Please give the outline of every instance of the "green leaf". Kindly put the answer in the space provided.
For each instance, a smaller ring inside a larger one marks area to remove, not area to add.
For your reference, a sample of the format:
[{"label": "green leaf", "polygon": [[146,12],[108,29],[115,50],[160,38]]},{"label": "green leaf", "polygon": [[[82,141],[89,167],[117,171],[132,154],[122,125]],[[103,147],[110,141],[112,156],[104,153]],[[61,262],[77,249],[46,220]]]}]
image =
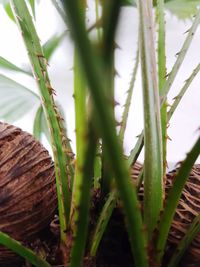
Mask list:
[{"label": "green leaf", "polygon": [[181,196],[182,191],[189,175],[192,167],[200,153],[200,138],[199,136],[196,142],[191,150],[187,155],[186,159],[181,163],[181,166],[176,176],[175,176],[173,185],[168,195],[166,203],[165,208],[161,217],[160,220],[157,231],[158,234],[156,242],[156,252],[157,254],[156,259],[159,264],[161,260],[163,255],[166,242],[167,238],[173,218],[179,201]]},{"label": "green leaf", "polygon": [[64,10],[63,7],[60,2],[62,1],[56,0],[51,0],[52,3],[59,14],[65,23],[66,23],[66,15]]},{"label": "green leaf", "polygon": [[15,65],[11,62],[0,56],[0,68],[6,69],[12,71],[16,71],[24,73],[32,76],[32,73],[29,72],[23,69],[22,69],[19,67]]},{"label": "green leaf", "polygon": [[35,0],[29,0],[29,3],[31,7],[34,18],[35,18]]},{"label": "green leaf", "polygon": [[50,267],[50,264],[40,257],[33,251],[25,247],[19,242],[13,239],[6,234],[1,232],[0,233],[0,244],[4,245],[5,246],[15,252],[19,255],[25,259],[30,263],[37,267]]},{"label": "green leaf", "polygon": [[36,105],[40,103],[40,100],[37,94],[36,94],[27,88],[20,84],[1,74],[0,75],[0,118],[10,123],[21,118]]},{"label": "green leaf", "polygon": [[43,51],[46,59],[49,60],[52,56],[53,54],[60,44],[65,36],[65,31],[64,33],[58,36],[56,35],[50,38],[43,46]]},{"label": "green leaf", "polygon": [[33,133],[36,139],[40,140],[41,142],[42,132],[47,138],[50,144],[50,135],[46,119],[43,109],[42,105],[40,105],[38,109],[34,120]]},{"label": "green leaf", "polygon": [[15,23],[16,23],[16,22],[11,6],[9,2],[4,4],[4,9],[10,19]]},{"label": "green leaf", "polygon": [[[186,19],[190,19],[194,14],[196,14],[198,7],[200,3],[200,0],[167,0],[163,1],[165,2],[164,8],[177,17],[184,20]],[[136,6],[136,1],[134,0],[121,0],[121,5],[124,6]],[[157,0],[153,0],[153,5],[156,6],[157,2]]]},{"label": "green leaf", "polygon": [[5,4],[9,3],[9,0],[0,0],[0,4],[6,5]]},{"label": "green leaf", "polygon": [[200,4],[200,0],[171,0],[173,1],[169,1],[165,4],[165,8],[173,14],[177,16],[180,19],[187,19],[192,18],[192,16],[196,14],[198,7]]},{"label": "green leaf", "polygon": [[90,250],[90,255],[91,257],[95,257],[97,252],[97,250],[102,239],[102,237],[105,231],[111,216],[114,208],[116,206],[116,202],[118,195],[116,191],[112,191],[108,196],[108,198],[105,203],[103,207],[99,217],[98,216],[98,221],[93,234]]}]

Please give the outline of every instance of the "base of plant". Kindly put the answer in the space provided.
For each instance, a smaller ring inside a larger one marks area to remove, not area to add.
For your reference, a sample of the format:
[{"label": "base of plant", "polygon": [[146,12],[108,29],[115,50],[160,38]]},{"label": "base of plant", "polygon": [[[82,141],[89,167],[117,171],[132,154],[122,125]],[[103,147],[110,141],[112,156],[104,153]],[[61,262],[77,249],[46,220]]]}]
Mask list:
[{"label": "base of plant", "polygon": [[[99,248],[96,258],[92,259],[86,255],[84,261],[84,267],[133,267],[134,265],[123,215],[119,205],[114,210]],[[200,174],[199,176],[200,165],[196,165],[193,169],[187,182],[178,207],[170,234],[164,259],[161,267],[166,267],[169,260],[176,247],[178,242],[182,236],[180,230],[187,226],[186,219],[190,217],[191,221],[193,220],[195,216],[191,214],[190,210],[187,211],[185,217],[181,216],[183,210],[183,206],[186,207],[188,199],[192,198],[196,205],[198,201],[196,194],[199,194],[199,191],[194,194],[194,190],[198,190],[200,183]],[[45,258],[51,265],[55,266],[63,264],[62,256],[63,254],[60,249],[59,230],[59,225],[58,216],[55,216],[55,218],[47,228],[40,233],[35,241],[31,241],[29,245],[32,249]],[[182,267],[200,267],[200,243],[199,241],[200,235],[198,235],[186,253],[179,266]],[[89,233],[92,233],[98,217],[101,207],[100,201],[98,193],[94,194],[91,212],[91,217]],[[6,263],[6,267],[29,267],[30,265],[16,258],[16,262]],[[167,193],[171,186],[175,172],[172,172],[167,175],[166,191]],[[139,194],[141,201],[142,201],[143,196],[142,187]],[[4,265],[0,265],[0,267],[5,267],[5,264]],[[187,202],[185,198],[185,197],[187,197]]]}]

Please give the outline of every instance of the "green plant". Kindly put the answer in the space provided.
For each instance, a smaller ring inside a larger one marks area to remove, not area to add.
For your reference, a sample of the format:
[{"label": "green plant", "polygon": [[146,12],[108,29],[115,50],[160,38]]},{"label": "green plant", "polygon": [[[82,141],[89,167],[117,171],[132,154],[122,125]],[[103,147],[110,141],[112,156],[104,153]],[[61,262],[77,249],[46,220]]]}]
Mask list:
[{"label": "green plant", "polygon": [[[96,12],[97,22],[94,26],[98,32],[98,37],[96,42],[91,41],[85,22],[85,15],[86,1],[64,0],[63,5],[57,1],[52,1],[68,26],[75,44],[74,61],[74,87],[76,126],[76,163],[74,167],[73,152],[64,125],[60,111],[54,100],[54,92],[49,79],[47,68],[47,61],[64,36],[53,37],[47,44],[41,47],[35,27],[25,0],[12,0],[11,3],[16,22],[22,34],[32,67],[32,72],[20,68],[2,58],[0,62],[2,67],[15,71],[19,71],[34,76],[38,86],[41,99],[26,88],[7,78],[2,75],[0,80],[9,87],[16,100],[20,96],[21,100],[31,99],[40,104],[34,121],[34,134],[38,139],[42,132],[46,132],[43,122],[45,116],[50,134],[50,138],[55,164],[60,230],[60,245],[63,256],[63,263],[72,267],[87,266],[86,261],[92,262],[95,258],[101,240],[113,210],[120,198],[126,221],[126,225],[135,266],[145,267],[150,266],[161,266],[168,235],[181,194],[191,169],[200,153],[200,136],[182,164],[169,194],[165,196],[166,151],[167,125],[180,101],[192,81],[200,69],[198,65],[187,80],[184,86],[168,112],[167,107],[167,95],[182,63],[200,21],[200,11],[198,11],[175,63],[167,78],[166,72],[164,7],[172,8],[178,1],[153,1],[156,9],[158,29],[158,52],[156,56],[155,32],[153,8],[152,1],[146,0],[138,1],[139,22],[138,49],[133,75],[118,135],[114,113],[114,57],[115,35],[120,17],[120,10],[122,5],[136,5],[134,1],[96,1]],[[129,111],[131,97],[139,61],[142,69],[144,121],[144,129],[139,138],[128,159],[124,158],[122,144]],[[1,232],[0,242],[13,250],[36,266],[50,266],[47,262]],[[179,251],[173,256],[169,266],[177,266],[181,256],[193,239],[198,233],[200,228],[198,215],[192,224],[185,237],[186,241],[182,241],[178,247]],[[145,158],[138,185],[133,185],[129,173],[130,166],[135,163],[144,145]],[[98,215],[98,221],[91,231],[90,226],[90,207],[93,200],[90,193],[96,190],[100,193],[99,201],[102,209]],[[27,107],[20,111],[17,104],[10,104],[9,99],[2,104],[8,103],[7,112],[0,114],[4,118],[13,111],[18,111],[16,117],[21,116]],[[138,199],[138,192],[143,181],[144,194],[142,204]],[[5,8],[13,20],[14,18],[8,1],[3,1]],[[192,9],[188,10],[189,17],[197,7],[200,1],[193,1]],[[34,1],[27,1],[31,6],[34,15],[35,6]],[[188,5],[190,1],[184,1],[180,8]],[[102,9],[102,16],[98,15],[100,5]],[[99,168],[102,172],[99,180]]]}]

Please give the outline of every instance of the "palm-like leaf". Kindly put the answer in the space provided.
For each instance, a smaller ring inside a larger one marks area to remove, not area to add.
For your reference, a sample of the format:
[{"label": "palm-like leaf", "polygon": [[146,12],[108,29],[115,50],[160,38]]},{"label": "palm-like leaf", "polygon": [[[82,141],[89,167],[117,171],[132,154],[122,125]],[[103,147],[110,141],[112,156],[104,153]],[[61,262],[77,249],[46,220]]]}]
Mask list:
[{"label": "palm-like leaf", "polygon": [[[180,19],[187,19],[192,17],[197,11],[197,9],[200,4],[200,0],[165,0],[165,9],[169,11],[171,13],[176,16]],[[138,1],[132,0],[122,0],[122,5],[125,6],[136,6],[136,2]],[[158,0],[153,0],[154,7],[156,5],[157,1]]]},{"label": "palm-like leaf", "polygon": [[60,35],[55,35],[50,38],[43,46],[43,48],[44,54],[46,59],[49,60],[52,56],[56,49],[58,48],[62,41],[65,35],[65,32]]},{"label": "palm-like leaf", "polygon": [[20,84],[1,74],[0,75],[0,118],[5,120],[8,122],[12,122],[20,118],[34,107],[34,106],[39,104],[40,102],[39,96],[27,88]]},{"label": "palm-like leaf", "polygon": [[0,68],[5,69],[10,71],[14,71],[21,72],[25,74],[27,74],[32,76],[32,73],[28,71],[17,66],[11,62],[4,58],[0,56]]},{"label": "palm-like leaf", "polygon": [[36,113],[36,115],[34,121],[33,133],[36,139],[41,140],[42,134],[43,132],[47,138],[50,144],[50,135],[47,123],[44,112],[42,105],[40,105]]},{"label": "palm-like leaf", "polygon": [[198,6],[200,5],[200,1],[198,0],[171,0],[173,1],[169,1],[165,4],[165,8],[180,19],[187,19],[192,18],[192,17],[197,11]]}]

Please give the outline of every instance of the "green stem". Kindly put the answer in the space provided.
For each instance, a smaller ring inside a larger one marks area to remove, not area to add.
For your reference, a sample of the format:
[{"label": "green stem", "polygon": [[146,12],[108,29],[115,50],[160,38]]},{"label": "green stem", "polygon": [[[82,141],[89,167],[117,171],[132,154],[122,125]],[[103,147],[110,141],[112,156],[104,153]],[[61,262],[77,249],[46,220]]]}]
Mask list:
[{"label": "green stem", "polygon": [[[114,98],[114,78],[115,74],[114,67],[114,53],[115,45],[114,41],[117,24],[120,11],[120,1],[110,0],[112,1],[104,1],[102,5],[103,7],[102,17],[103,21],[103,48],[100,52],[102,55],[103,69],[104,67],[103,73],[105,81],[105,94],[109,103],[114,116],[115,101]],[[112,177],[107,156],[106,155],[104,141],[102,143],[102,180],[101,178],[102,186],[102,198],[104,198],[109,192],[113,177]]]},{"label": "green stem", "polygon": [[[158,74],[159,90],[161,96],[162,94],[162,90],[166,80],[166,67],[165,38],[165,25],[164,4],[164,0],[157,0],[157,7],[156,9],[157,13],[158,33],[158,41],[157,45],[158,55]],[[163,104],[161,110],[161,116],[162,136],[162,140],[163,148],[162,146],[163,154],[163,175],[165,178],[166,170],[166,166],[167,158],[166,160],[167,152],[167,99]]]},{"label": "green stem", "polygon": [[[42,103],[50,130],[52,146],[55,164],[56,181],[58,196],[58,202],[60,223],[61,239],[64,242],[66,242],[66,236],[65,232],[67,228],[69,222],[70,202],[70,197],[68,185],[68,181],[70,180],[70,174],[67,173],[65,148],[69,153],[67,146],[68,141],[67,141],[63,132],[62,124],[62,120],[59,113],[57,108],[56,108],[53,96],[54,90],[51,86],[48,75],[47,70],[47,63],[44,57],[40,42],[30,14],[24,0],[11,0],[12,4],[18,25],[22,34],[23,39],[31,62],[34,75],[37,82],[42,101]],[[70,164],[69,157],[68,159],[68,164]]]},{"label": "green stem", "polygon": [[80,64],[76,49],[75,47],[74,58],[74,92],[75,110],[76,132],[76,167],[74,180],[73,185],[72,197],[71,206],[71,226],[72,232],[74,229],[74,224],[77,218],[78,212],[77,208],[80,204],[80,189],[84,181],[83,182],[84,175],[82,171],[83,167],[85,154],[87,133],[88,129],[87,130],[87,125],[86,102],[86,85],[85,80],[83,74],[82,67]]},{"label": "green stem", "polygon": [[192,149],[188,154],[186,158],[182,164],[176,176],[172,187],[168,195],[166,204],[157,229],[158,234],[156,242],[156,259],[159,264],[163,255],[166,242],[167,238],[170,228],[176,209],[177,206],[181,196],[182,191],[186,182],[192,167],[200,153],[200,137],[199,137],[194,145]]},{"label": "green stem", "polygon": [[131,245],[134,255],[135,262],[137,266],[144,267],[148,266],[146,246],[146,241],[143,229],[142,219],[135,189],[132,187],[129,175],[128,167],[122,157],[123,153],[119,143],[115,128],[115,120],[109,103],[105,95],[106,89],[104,83],[98,81],[104,81],[103,71],[100,67],[104,65],[98,61],[87,35],[83,18],[80,13],[77,1],[71,0],[66,0],[65,2],[66,10],[71,31],[75,40],[79,53],[88,83],[97,118],[96,123],[98,126],[104,142],[107,156],[110,162],[110,165],[112,169],[120,195],[124,204],[124,210],[127,217],[127,224]]},{"label": "green stem", "polygon": [[40,257],[36,255],[36,253],[29,249],[25,247],[19,242],[13,239],[6,234],[1,232],[0,233],[0,243],[13,251],[25,259],[30,263],[37,267],[50,267],[51,265],[46,261]]},{"label": "green stem", "polygon": [[[91,246],[90,253],[93,258],[96,254],[98,247],[106,228],[112,214],[113,210],[115,206],[118,195],[115,191],[115,190],[109,194],[108,198],[105,203],[99,217],[98,222],[95,228],[95,229],[91,243]],[[124,111],[122,117],[122,121],[119,133],[119,137],[121,141],[123,141],[125,129],[126,129],[127,120],[132,97],[133,89],[136,77],[137,69],[138,69],[139,57],[139,50],[137,50],[136,59],[134,67],[133,73],[128,91],[128,93],[126,101],[124,107]],[[136,159],[136,155],[135,157],[131,159],[130,167],[133,162],[135,163]]]},{"label": "green stem", "polygon": [[80,206],[76,206],[77,212],[75,220],[76,230],[74,233],[74,243],[72,248],[70,264],[70,267],[80,267],[84,265],[82,264],[87,237],[89,218],[89,212],[91,195],[91,191],[93,171],[94,162],[96,150],[96,135],[93,130],[92,126],[90,123],[88,133],[87,140],[85,140],[87,144],[84,156],[84,161],[82,169],[82,183],[79,188],[77,194],[79,194],[79,202],[76,203]]},{"label": "green stem", "polygon": [[66,15],[64,11],[61,7],[58,1],[59,0],[51,0],[52,3],[61,17],[65,23],[66,17]]},{"label": "green stem", "polygon": [[193,71],[189,78],[185,80],[185,84],[182,89],[181,89],[179,93],[174,99],[174,101],[167,115],[168,117],[168,121],[170,120],[179,104],[182,98],[191,84],[193,80],[199,72],[200,70],[200,64],[198,64],[196,68]]},{"label": "green stem", "polygon": [[185,57],[188,50],[193,39],[195,33],[199,25],[200,21],[200,10],[199,10],[196,15],[193,23],[191,27],[187,32],[188,32],[188,34],[179,53],[177,53],[177,59],[170,73],[169,74],[167,79],[162,89],[160,97],[161,97],[161,105],[164,101],[165,102],[167,95],[174,81]]},{"label": "green stem", "polygon": [[[198,27],[200,20],[200,11],[199,11],[196,16],[194,21],[191,27],[188,32],[187,36],[181,49],[179,53],[178,54],[177,59],[170,73],[169,74],[161,93],[160,97],[161,103],[161,109],[166,99],[169,91],[175,78],[177,75],[178,71],[180,68],[182,64],[186,54],[190,46],[191,42]],[[136,153],[140,154],[140,152],[143,146],[143,144],[140,145],[142,146],[138,146],[139,142],[139,140],[138,139],[137,148],[137,149],[132,150],[134,154]],[[129,157],[131,162],[132,154],[132,152]],[[144,137],[142,132],[141,141]]]},{"label": "green stem", "polygon": [[130,83],[129,89],[128,89],[127,93],[127,97],[125,102],[124,109],[122,117],[121,125],[119,133],[119,137],[123,143],[124,137],[124,135],[126,128],[128,117],[129,112],[131,103],[132,95],[137,73],[139,62],[139,42],[138,44],[138,50],[137,48],[135,63],[132,76]]},{"label": "green stem", "polygon": [[139,135],[136,143],[133,149],[132,149],[128,158],[128,165],[130,166],[134,163],[134,159],[136,161],[140,154],[144,145],[144,131],[142,131],[140,135]]},{"label": "green stem", "polygon": [[140,23],[140,34],[141,32],[140,41],[141,62],[142,70],[143,91],[144,123],[144,146],[145,150],[144,171],[144,221],[146,225],[148,233],[148,239],[151,240],[153,232],[156,227],[160,212],[163,206],[163,172],[162,149],[161,126],[160,116],[159,95],[157,84],[156,73],[157,75],[154,42],[152,4],[151,0],[143,0],[138,2],[139,3]]},{"label": "green stem", "polygon": [[[95,7],[96,19],[96,23],[98,23],[99,19],[100,21],[99,8],[99,0],[95,0]],[[99,27],[97,27],[97,38],[100,43],[101,37],[101,31]]]},{"label": "green stem", "polygon": [[106,202],[104,205],[100,215],[98,219],[97,225],[96,225],[95,229],[91,243],[90,253],[91,257],[95,257],[97,252],[97,250],[102,239],[102,237],[104,233],[109,221],[116,203],[117,196],[117,192],[115,191],[114,191],[110,193]]}]

